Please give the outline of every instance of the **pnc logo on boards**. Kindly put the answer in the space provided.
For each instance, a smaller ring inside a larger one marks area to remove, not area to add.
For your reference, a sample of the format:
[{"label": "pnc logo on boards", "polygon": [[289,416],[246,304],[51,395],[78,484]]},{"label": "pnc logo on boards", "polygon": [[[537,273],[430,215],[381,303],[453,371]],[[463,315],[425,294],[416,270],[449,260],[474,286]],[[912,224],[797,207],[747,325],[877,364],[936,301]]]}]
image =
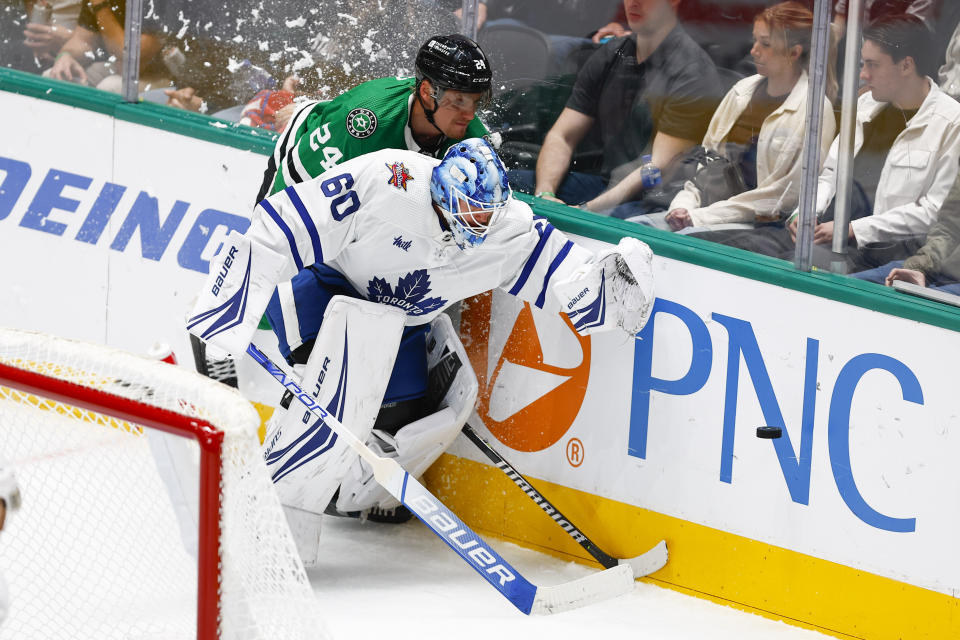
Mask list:
[{"label": "pnc logo on boards", "polygon": [[590,338],[578,335],[562,315],[538,314],[535,320],[530,304],[524,303],[507,335],[491,336],[491,293],[485,293],[465,301],[461,316],[461,335],[479,384],[477,412],[490,432],[502,443],[516,450],[530,452],[543,450],[558,442],[571,427],[580,410],[587,388],[591,358]]}]

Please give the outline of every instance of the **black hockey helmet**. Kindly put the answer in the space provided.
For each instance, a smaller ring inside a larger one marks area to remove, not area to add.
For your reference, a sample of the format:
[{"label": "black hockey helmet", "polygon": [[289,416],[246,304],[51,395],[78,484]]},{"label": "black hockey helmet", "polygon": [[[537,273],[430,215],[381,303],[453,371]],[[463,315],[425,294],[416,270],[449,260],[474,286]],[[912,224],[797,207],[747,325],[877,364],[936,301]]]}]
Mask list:
[{"label": "black hockey helmet", "polygon": [[492,80],[492,72],[487,58],[478,44],[468,37],[458,34],[432,36],[419,49],[415,64],[418,84],[425,79],[430,81],[435,88],[442,90],[454,90],[469,93],[482,93],[490,95]]}]

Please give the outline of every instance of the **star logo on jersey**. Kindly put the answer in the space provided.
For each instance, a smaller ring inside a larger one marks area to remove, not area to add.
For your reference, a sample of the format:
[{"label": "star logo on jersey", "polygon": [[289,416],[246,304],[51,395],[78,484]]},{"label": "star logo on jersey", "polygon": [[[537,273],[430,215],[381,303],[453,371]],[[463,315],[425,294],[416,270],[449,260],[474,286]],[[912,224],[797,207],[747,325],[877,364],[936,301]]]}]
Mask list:
[{"label": "star logo on jersey", "polygon": [[360,139],[366,138],[373,134],[377,127],[378,122],[375,114],[371,110],[364,108],[357,108],[350,111],[346,118],[346,127],[349,134],[354,137]]},{"label": "star logo on jersey", "polygon": [[400,278],[395,288],[390,285],[384,278],[374,277],[369,281],[367,293],[369,300],[397,307],[403,310],[407,315],[416,316],[424,315],[443,308],[448,301],[438,297],[425,297],[431,292],[431,285],[430,278],[426,270],[422,269],[411,272]]},{"label": "star logo on jersey", "polygon": [[384,164],[391,171],[391,176],[388,180],[388,184],[405,191],[407,190],[407,182],[414,180],[413,176],[409,174],[405,166],[402,162],[390,164]]}]

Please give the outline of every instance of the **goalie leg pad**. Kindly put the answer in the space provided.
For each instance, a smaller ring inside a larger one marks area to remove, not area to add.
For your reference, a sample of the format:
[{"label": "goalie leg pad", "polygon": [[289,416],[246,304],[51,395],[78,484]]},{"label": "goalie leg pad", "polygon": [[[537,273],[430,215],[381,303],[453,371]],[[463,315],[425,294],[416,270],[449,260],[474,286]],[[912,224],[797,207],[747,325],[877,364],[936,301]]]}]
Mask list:
[{"label": "goalie leg pad", "polygon": [[[396,458],[399,464],[413,476],[418,477],[452,444],[473,410],[478,392],[478,383],[463,346],[448,315],[440,314],[431,324],[427,339],[428,405],[440,407],[436,412],[401,427],[393,437],[375,430],[366,443],[380,455]],[[357,458],[344,480],[338,498],[337,509],[344,512],[365,510],[376,506],[390,508],[397,505],[397,501],[378,485],[369,466]]]},{"label": "goalie leg pad", "polygon": [[322,515],[283,505],[283,509],[297,549],[305,568],[309,569],[316,567],[319,563],[319,538],[321,530]]},{"label": "goalie leg pad", "polygon": [[[322,325],[304,372],[302,387],[316,398],[320,404],[359,438],[366,439],[374,423],[393,366],[405,319],[403,312],[394,308],[357,299],[335,296],[327,307]],[[321,514],[356,456],[321,419],[316,419],[294,403],[289,410],[278,409],[279,417],[271,422],[264,444],[264,457],[281,501],[284,505],[317,514]]]},{"label": "goalie leg pad", "polygon": [[[394,437],[375,429],[367,441],[367,446],[382,457],[392,457],[414,477],[419,477],[450,445],[459,433],[463,423],[459,422],[455,412],[448,406],[436,412],[402,427]],[[342,482],[336,506],[338,511],[345,512],[363,511],[374,507],[389,508],[397,506],[398,502],[375,481],[372,468],[357,457]]]},{"label": "goalie leg pad", "polygon": [[275,251],[236,232],[232,232],[226,236],[219,251],[211,262],[209,275],[187,320],[187,329],[205,342],[234,355],[244,353],[258,325],[275,287],[288,267],[285,258]]}]

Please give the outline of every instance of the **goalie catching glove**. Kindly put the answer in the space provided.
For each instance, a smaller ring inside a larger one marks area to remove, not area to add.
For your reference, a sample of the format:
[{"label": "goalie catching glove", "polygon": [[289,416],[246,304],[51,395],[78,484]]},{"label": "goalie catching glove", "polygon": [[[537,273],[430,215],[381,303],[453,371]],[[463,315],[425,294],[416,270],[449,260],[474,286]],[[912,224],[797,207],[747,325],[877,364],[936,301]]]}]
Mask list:
[{"label": "goalie catching glove", "polygon": [[640,332],[649,318],[654,300],[652,266],[652,251],[645,243],[633,238],[623,238],[616,247],[599,251],[594,260],[579,267],[563,280],[554,284],[554,292],[578,333],[585,335],[618,327],[633,336]]}]

